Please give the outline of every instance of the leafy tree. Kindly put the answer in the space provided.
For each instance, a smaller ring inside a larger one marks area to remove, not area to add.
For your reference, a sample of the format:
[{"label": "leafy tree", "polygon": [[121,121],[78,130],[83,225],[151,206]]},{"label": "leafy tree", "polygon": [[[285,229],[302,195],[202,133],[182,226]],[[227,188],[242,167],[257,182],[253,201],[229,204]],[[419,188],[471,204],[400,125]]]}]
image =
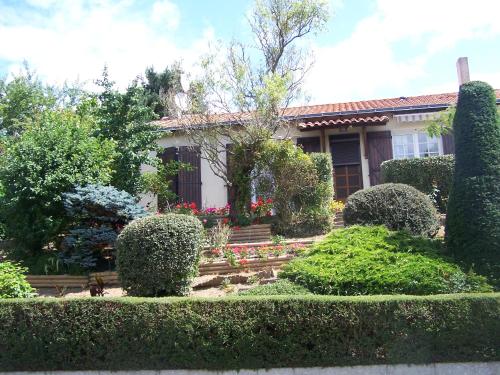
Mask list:
[{"label": "leafy tree", "polygon": [[500,122],[495,103],[495,95],[493,90],[487,83],[476,81],[461,85],[453,127],[456,148],[454,177],[448,204],[446,230],[446,240],[448,249],[458,259],[475,267],[478,272],[500,280]]},{"label": "leafy tree", "polygon": [[172,108],[171,102],[176,94],[181,91],[180,76],[182,72],[178,66],[175,65],[160,72],[156,72],[153,67],[148,67],[145,72],[145,78],[144,87],[146,98],[146,105],[150,107],[159,118],[165,117],[170,115],[169,108]]},{"label": "leafy tree", "polygon": [[156,117],[153,111],[147,104],[147,96],[144,88],[135,80],[123,94],[114,88],[114,83],[109,78],[108,72],[105,67],[101,80],[96,81],[103,91],[97,96],[97,102],[94,112],[98,122],[98,128],[97,135],[103,139],[114,140],[117,145],[117,156],[114,160],[111,184],[120,190],[124,190],[133,195],[137,195],[141,190],[141,165],[146,164],[156,166],[160,161],[150,154],[157,149],[156,142],[162,135],[156,125],[151,122]]},{"label": "leafy tree", "polygon": [[[233,42],[226,48],[217,49],[226,56],[214,53],[207,56],[201,63],[203,73],[189,92],[187,112],[195,115],[180,117],[179,122],[185,126],[188,137],[201,149],[201,157],[207,160],[213,172],[236,190],[235,196],[243,201],[247,196],[238,193],[249,189],[240,185],[249,183],[248,179],[237,179],[238,176],[250,175],[255,165],[255,161],[262,144],[284,125],[283,114],[290,103],[301,95],[301,84],[309,66],[306,59],[307,52],[297,46],[299,40],[322,29],[328,20],[328,3],[322,0],[257,0],[249,19],[249,23],[253,32],[256,51],[241,43]],[[226,143],[233,146],[228,151],[230,158],[226,158]],[[228,162],[232,165],[232,173],[228,177]],[[246,202],[242,201],[233,206],[244,207]],[[210,124],[211,126],[200,129],[202,124]]]},{"label": "leafy tree", "polygon": [[42,249],[45,245],[54,240],[64,226],[64,213],[61,194],[71,189],[76,185],[85,185],[91,183],[108,183],[111,179],[113,171],[112,166],[115,156],[115,141],[94,137],[96,123],[91,116],[81,116],[69,110],[43,111],[32,121],[28,120],[21,125],[25,130],[21,135],[5,140],[6,147],[0,158],[0,181],[3,191],[1,212],[2,220],[6,226],[7,235],[13,238],[20,247],[33,253]]},{"label": "leafy tree", "polygon": [[30,71],[26,64],[24,70],[9,82],[5,79],[0,79],[0,129],[6,135],[15,135],[21,133],[28,122],[34,120],[46,110],[54,108],[57,102],[57,98],[55,89],[44,85],[37,77],[34,73]]}]

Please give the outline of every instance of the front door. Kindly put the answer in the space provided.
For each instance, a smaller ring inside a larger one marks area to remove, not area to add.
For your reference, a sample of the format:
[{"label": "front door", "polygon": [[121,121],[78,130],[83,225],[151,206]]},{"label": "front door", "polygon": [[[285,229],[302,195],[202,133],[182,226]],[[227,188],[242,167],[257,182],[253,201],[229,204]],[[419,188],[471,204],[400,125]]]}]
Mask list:
[{"label": "front door", "polygon": [[335,198],[344,202],[346,198],[354,192],[363,188],[361,163],[360,140],[358,134],[340,135],[330,136],[330,146],[334,171],[334,180]]},{"label": "front door", "polygon": [[367,133],[367,142],[368,156],[369,168],[370,184],[373,186],[382,183],[381,168],[381,164],[382,162],[393,158],[392,147],[392,137],[390,131],[379,131],[375,132],[371,132]]}]

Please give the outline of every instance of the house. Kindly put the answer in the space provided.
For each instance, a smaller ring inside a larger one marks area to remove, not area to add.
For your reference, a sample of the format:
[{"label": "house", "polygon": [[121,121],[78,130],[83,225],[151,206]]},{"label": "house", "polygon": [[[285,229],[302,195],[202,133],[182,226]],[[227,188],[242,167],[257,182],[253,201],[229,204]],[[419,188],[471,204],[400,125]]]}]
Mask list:
[{"label": "house", "polygon": [[[335,199],[343,200],[358,190],[381,183],[380,166],[383,161],[393,159],[433,156],[454,153],[454,144],[452,135],[447,135],[437,138],[430,138],[425,131],[427,121],[457,101],[457,93],[438,94],[316,105],[287,108],[284,117],[292,126],[287,131],[287,136],[291,138],[307,152],[331,152],[334,170]],[[181,171],[174,182],[174,190],[182,201],[194,202],[203,207],[219,207],[227,204],[227,188],[223,180],[213,173],[207,161],[199,157],[199,153],[189,147],[189,141],[183,133],[183,125],[176,119],[164,119],[158,122],[161,128],[173,134],[160,139],[160,145],[166,149],[163,155],[164,160],[177,160],[190,163],[195,167],[190,171]],[[496,90],[496,102],[500,105],[500,90]],[[277,132],[276,137],[283,137],[284,133]]]}]

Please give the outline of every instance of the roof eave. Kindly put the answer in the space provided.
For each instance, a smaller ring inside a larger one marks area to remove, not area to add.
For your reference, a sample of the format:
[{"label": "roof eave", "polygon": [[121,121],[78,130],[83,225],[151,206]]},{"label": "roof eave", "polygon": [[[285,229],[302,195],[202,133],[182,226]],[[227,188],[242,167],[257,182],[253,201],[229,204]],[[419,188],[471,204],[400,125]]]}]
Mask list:
[{"label": "roof eave", "polygon": [[[283,116],[283,120],[298,120],[312,118],[332,116],[354,115],[359,114],[387,113],[389,112],[393,113],[426,110],[442,110],[447,108],[452,104],[433,104],[429,105],[408,106],[402,107],[390,107],[370,109],[349,111],[325,112],[314,113],[302,115],[293,115]],[[191,129],[201,129],[214,126],[218,126],[231,125],[237,122],[234,121],[228,121],[215,124],[202,124],[188,127]],[[162,127],[161,131],[170,131],[183,130],[183,128],[177,127]],[[496,100],[496,104],[500,106],[500,98]]]}]

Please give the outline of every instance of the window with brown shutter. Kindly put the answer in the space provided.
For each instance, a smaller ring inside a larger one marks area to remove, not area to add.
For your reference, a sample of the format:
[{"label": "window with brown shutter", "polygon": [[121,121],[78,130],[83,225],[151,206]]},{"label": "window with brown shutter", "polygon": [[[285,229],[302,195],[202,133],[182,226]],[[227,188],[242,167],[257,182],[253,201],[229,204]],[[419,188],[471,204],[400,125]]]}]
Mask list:
[{"label": "window with brown shutter", "polygon": [[301,146],[304,152],[309,153],[317,152],[321,152],[321,150],[320,137],[299,137],[296,142],[297,146]]},{"label": "window with brown shutter", "polygon": [[178,175],[177,194],[180,201],[190,203],[194,201],[199,208],[202,204],[201,181],[201,160],[199,147],[190,147],[185,146],[179,147],[178,156],[178,162],[189,163],[191,166],[190,170],[185,169],[181,169]]},{"label": "window with brown shutter", "polygon": [[442,136],[443,150],[443,154],[453,154],[455,153],[455,149],[454,138],[453,133],[449,133]]}]

